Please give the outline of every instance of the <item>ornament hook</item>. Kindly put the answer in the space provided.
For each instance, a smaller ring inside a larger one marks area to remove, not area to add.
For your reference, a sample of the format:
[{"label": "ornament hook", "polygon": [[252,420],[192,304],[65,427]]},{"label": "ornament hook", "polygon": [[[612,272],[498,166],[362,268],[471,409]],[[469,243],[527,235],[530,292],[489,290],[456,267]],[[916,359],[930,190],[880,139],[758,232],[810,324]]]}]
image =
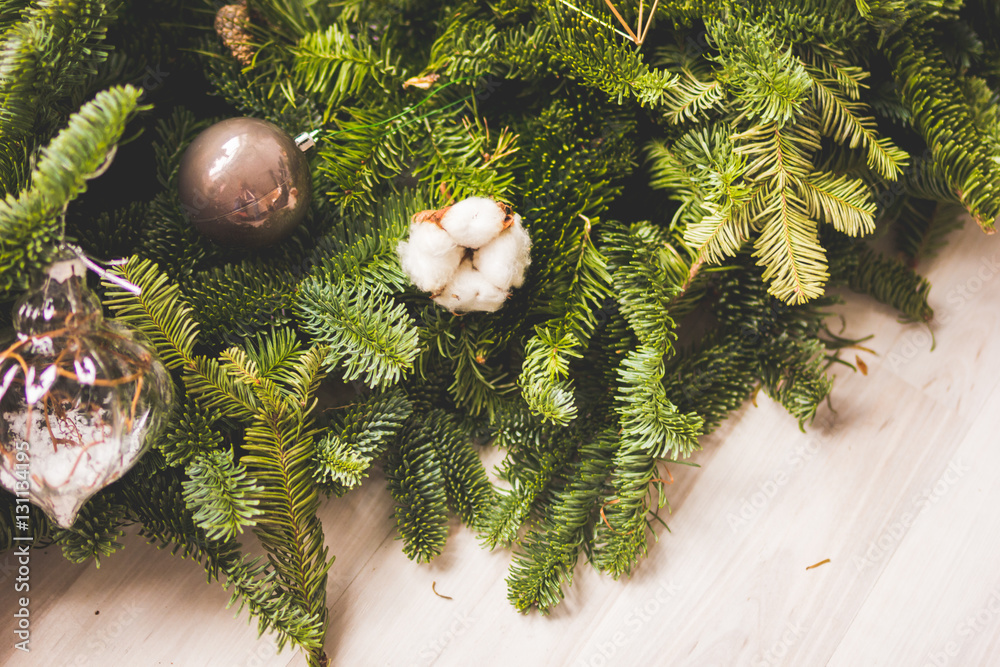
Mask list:
[{"label": "ornament hook", "polygon": [[[86,255],[82,249],[68,243],[66,247],[72,251],[88,268],[96,273],[102,278],[137,296],[141,295],[142,291],[140,287],[129,281],[106,270]],[[125,258],[104,262],[110,266],[121,266],[128,262]]]}]

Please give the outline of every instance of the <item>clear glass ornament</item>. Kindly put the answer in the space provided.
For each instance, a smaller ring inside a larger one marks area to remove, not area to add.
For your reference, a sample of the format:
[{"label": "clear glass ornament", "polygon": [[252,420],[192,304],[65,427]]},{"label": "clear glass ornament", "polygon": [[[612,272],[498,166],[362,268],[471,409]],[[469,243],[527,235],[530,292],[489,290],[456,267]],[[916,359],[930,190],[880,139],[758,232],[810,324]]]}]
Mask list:
[{"label": "clear glass ornament", "polygon": [[147,449],[153,435],[164,423],[172,396],[171,378],[150,347],[122,325],[104,319],[98,297],[86,287],[86,266],[71,250],[62,251],[14,307],[15,337],[0,343],[0,484],[21,497],[27,497],[63,529],[72,526],[81,507],[94,494],[123,475]]}]

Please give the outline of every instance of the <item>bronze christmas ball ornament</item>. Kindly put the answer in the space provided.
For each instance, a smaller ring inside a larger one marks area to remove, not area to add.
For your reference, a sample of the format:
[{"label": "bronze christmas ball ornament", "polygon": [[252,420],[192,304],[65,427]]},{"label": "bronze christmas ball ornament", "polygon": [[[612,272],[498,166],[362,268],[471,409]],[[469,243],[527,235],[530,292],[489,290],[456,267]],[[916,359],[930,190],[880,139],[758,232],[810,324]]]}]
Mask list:
[{"label": "bronze christmas ball ornament", "polygon": [[249,248],[262,248],[278,242],[289,236],[302,220],[308,210],[311,185],[308,161],[293,139],[276,125],[261,119],[243,117],[220,121],[197,136],[182,156],[179,174],[179,194],[185,213],[199,232],[221,245]]}]

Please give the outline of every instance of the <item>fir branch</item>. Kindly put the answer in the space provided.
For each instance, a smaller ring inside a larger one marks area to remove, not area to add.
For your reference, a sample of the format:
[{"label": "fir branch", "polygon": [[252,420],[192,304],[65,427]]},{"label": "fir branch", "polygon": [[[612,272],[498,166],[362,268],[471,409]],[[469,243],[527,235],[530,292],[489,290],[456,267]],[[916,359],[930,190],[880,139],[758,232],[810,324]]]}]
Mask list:
[{"label": "fir branch", "polygon": [[674,220],[685,219],[684,240],[696,249],[696,260],[720,264],[727,257],[734,256],[750,237],[750,224],[749,205],[753,189],[744,179],[746,170],[745,158],[737,152],[728,135],[720,129],[697,128],[683,135],[671,146],[661,141],[653,141],[647,147],[647,157],[651,165],[651,187],[666,190],[681,198],[684,203]]},{"label": "fir branch", "polygon": [[231,417],[250,418],[257,407],[256,399],[246,386],[233,381],[216,360],[194,354],[193,350],[197,335],[197,324],[191,316],[191,309],[181,297],[178,285],[169,284],[165,274],[152,262],[133,257],[125,264],[114,268],[113,272],[140,288],[140,295],[133,294],[106,280],[106,305],[124,322],[135,327],[151,341],[167,369],[181,368],[188,394],[196,397],[205,410],[219,410]]},{"label": "fir branch", "polygon": [[479,120],[474,124],[464,117],[460,123],[446,117],[439,120],[424,119],[421,123],[425,138],[416,151],[418,163],[412,171],[427,190],[437,192],[446,191],[456,201],[472,196],[481,196],[504,201],[515,177],[508,169],[518,149],[516,144],[518,137],[505,129],[499,132],[494,145],[489,128]]},{"label": "fir branch", "polygon": [[192,518],[196,525],[205,532],[206,538],[214,540],[224,540],[234,537],[246,527],[256,525],[255,517],[262,513],[258,508],[259,500],[252,496],[264,491],[248,473],[242,464],[234,464],[232,450],[215,449],[205,453],[199,453],[186,465],[187,480],[182,483],[185,502],[192,513]]},{"label": "fir branch", "polygon": [[663,381],[665,394],[673,401],[680,413],[695,413],[703,419],[703,432],[708,433],[717,428],[726,417],[744,403],[755,385],[756,376],[750,348],[760,342],[747,336],[745,330],[738,329],[709,337],[696,347],[679,353],[677,357],[667,362]]},{"label": "fir branch", "polygon": [[901,180],[904,186],[903,194],[922,199],[926,199],[945,204],[959,204],[963,209],[967,208],[952,187],[948,175],[932,156],[927,155],[915,159],[911,168],[906,172]]},{"label": "fir branch", "polygon": [[199,456],[204,456],[221,449],[223,445],[223,435],[213,427],[213,421],[210,413],[191,397],[185,397],[183,401],[178,400],[179,406],[174,409],[163,434],[157,440],[155,445],[163,455],[168,465],[183,467]]},{"label": "fir branch", "polygon": [[294,61],[294,84],[325,102],[329,110],[342,104],[346,100],[360,96],[372,82],[381,89],[383,93],[391,93],[398,89],[399,84],[396,65],[386,51],[379,53],[362,32],[352,31],[345,23],[333,23],[320,30],[305,34],[291,50]]},{"label": "fir branch", "polygon": [[697,438],[703,432],[703,420],[695,413],[681,413],[668,398],[662,383],[664,368],[661,351],[648,345],[641,345],[638,349],[628,354],[623,360],[618,372],[619,386],[616,408],[621,418],[621,439],[629,447],[661,459],[669,455],[675,458],[686,457],[699,447]]},{"label": "fir branch", "polygon": [[962,227],[965,219],[964,211],[955,206],[940,206],[935,202],[907,197],[902,208],[893,221],[896,248],[906,256],[912,266],[924,260],[934,257],[946,244],[948,235]]},{"label": "fir branch", "polygon": [[874,218],[876,206],[869,189],[861,179],[850,179],[844,176],[834,176],[828,173],[815,173],[799,182],[800,190],[811,218],[824,220],[830,223],[839,231],[849,236],[858,236],[870,234],[875,230]]},{"label": "fir branch", "polygon": [[135,247],[141,243],[145,226],[149,216],[149,206],[147,202],[136,201],[112,210],[102,212],[96,216],[72,215],[73,211],[67,211],[67,235],[77,239],[81,248],[91,256],[104,257],[121,257],[129,255]]},{"label": "fir branch", "polygon": [[865,247],[858,255],[856,269],[850,276],[848,285],[855,291],[867,294],[879,301],[895,308],[910,320],[926,322],[933,318],[933,308],[928,304],[929,282],[897,259],[885,256]]},{"label": "fir branch", "polygon": [[327,362],[329,369],[344,364],[344,380],[363,378],[370,387],[387,387],[396,383],[412,368],[419,351],[416,323],[401,305],[363,285],[346,283],[333,284],[311,277],[300,284],[295,305],[304,329],[318,341],[330,347],[330,355]]},{"label": "fir branch", "polygon": [[507,397],[517,389],[503,366],[494,361],[503,348],[503,343],[495,338],[496,332],[490,330],[496,319],[488,316],[483,318],[454,315],[434,305],[427,305],[420,314],[421,326],[419,331],[422,353],[418,358],[418,371],[425,378],[428,370],[437,361],[447,366],[451,381],[446,390],[454,404],[464,409],[471,416],[487,415],[491,423]]},{"label": "fir branch", "polygon": [[525,347],[525,358],[518,381],[523,398],[532,412],[553,423],[565,425],[577,417],[577,408],[571,384],[568,380],[570,359],[582,357],[577,350],[581,343],[572,333],[566,333],[556,339],[557,332],[540,326]]},{"label": "fir branch", "polygon": [[755,213],[753,220],[762,232],[754,244],[759,264],[766,267],[763,278],[770,283],[769,290],[776,297],[789,303],[801,303],[821,296],[828,276],[825,252],[818,239],[817,225],[809,216],[807,204],[796,191],[801,182],[812,170],[810,159],[812,153],[820,147],[816,131],[800,123],[784,129],[772,123],[750,130],[739,137],[747,142],[735,149],[748,157],[747,173],[759,184],[751,205]]},{"label": "fir branch", "polygon": [[[599,220],[609,205],[622,191],[620,180],[634,168],[633,155],[635,148],[630,136],[635,122],[606,105],[582,104],[572,105],[558,99],[516,130],[523,137],[518,166],[518,181],[523,183],[523,196],[516,204],[532,240],[532,278],[528,286],[536,309],[548,316],[562,311],[568,287],[567,268],[577,265],[580,247],[581,219]],[[601,123],[585,120],[597,116]]]},{"label": "fir branch", "polygon": [[282,327],[290,322],[295,284],[293,275],[258,262],[245,260],[237,265],[230,264],[195,273],[185,294],[198,320],[201,339],[208,343],[231,342],[239,341],[271,328]]},{"label": "fir branch", "polygon": [[995,219],[1000,215],[1000,165],[987,154],[985,148],[990,145],[967,105],[957,103],[965,97],[958,76],[945,60],[939,48],[923,33],[894,37],[886,50],[904,101],[913,114],[915,127],[930,147],[936,164],[946,177],[950,188],[985,231],[993,232]]},{"label": "fir branch", "polygon": [[260,12],[267,23],[280,33],[290,38],[294,36],[300,37],[305,34],[330,24],[335,18],[335,12],[333,3],[329,4],[310,2],[304,3],[297,0],[256,0],[253,4],[254,9]]},{"label": "fir branch", "polygon": [[720,80],[708,80],[700,78],[691,70],[685,67],[681,71],[680,79],[676,86],[666,92],[664,99],[664,116],[668,122],[678,125],[693,122],[708,115],[708,112],[719,108],[725,96],[725,88]]},{"label": "fir branch", "polygon": [[287,130],[292,136],[304,128],[313,128],[326,122],[313,99],[305,96],[293,83],[293,77],[288,64],[289,54],[284,50],[270,48],[274,43],[263,44],[255,60],[253,69],[246,71],[228,54],[222,55],[222,46],[218,40],[205,40],[202,51],[218,56],[204,59],[204,73],[216,94],[221,96],[242,113],[248,116],[266,119]]},{"label": "fir branch", "polygon": [[400,267],[396,247],[407,235],[411,218],[414,212],[431,208],[430,202],[420,189],[409,189],[399,193],[385,195],[372,210],[343,212],[334,223],[332,231],[320,240],[311,256],[314,264],[312,273],[326,282],[335,283],[347,280],[356,280],[376,291],[388,293],[402,293],[411,283]]},{"label": "fir branch", "polygon": [[444,479],[444,487],[449,507],[460,516],[463,522],[474,530],[478,530],[484,526],[486,516],[496,500],[496,493],[487,476],[486,471],[477,453],[472,447],[467,435],[459,426],[454,417],[437,409],[426,415],[424,419],[435,424],[437,433],[433,439],[436,445]]},{"label": "fir branch", "polygon": [[767,394],[782,405],[799,423],[800,429],[804,430],[804,424],[812,420],[821,402],[826,399],[832,389],[832,381],[825,373],[828,363],[826,347],[817,339],[802,341],[784,337],[770,343],[758,356],[762,386]]},{"label": "fir branch", "polygon": [[328,184],[325,193],[333,204],[340,204],[358,211],[377,201],[375,190],[402,172],[406,167],[410,149],[400,130],[410,118],[408,114],[404,114],[394,105],[379,108],[345,109],[342,118],[338,118],[336,137],[327,139],[320,147],[317,157],[317,168]]},{"label": "fir branch", "polygon": [[606,233],[602,244],[609,258],[614,295],[621,312],[642,344],[659,351],[661,356],[667,355],[673,346],[675,324],[669,312],[673,301],[689,273],[690,267],[672,248],[665,244],[657,229],[648,223],[636,223],[627,229],[616,228]]},{"label": "fir branch", "polygon": [[131,257],[126,264],[115,268],[112,272],[141,289],[141,294],[137,296],[110,282],[105,282],[106,295],[105,302],[119,320],[141,332],[155,347],[160,358],[169,370],[192,365],[194,357],[193,350],[198,331],[197,324],[191,315],[191,309],[182,298],[178,285],[169,283],[167,275],[161,272],[157,265],[147,260]]},{"label": "fir branch", "polygon": [[450,15],[450,20],[440,31],[431,47],[425,71],[454,80],[469,76],[482,76],[490,73],[501,46],[501,33],[493,23],[469,16],[465,11],[457,11]]},{"label": "fir branch", "polygon": [[433,425],[412,419],[400,435],[397,446],[390,449],[386,462],[386,473],[389,488],[395,502],[394,514],[399,535],[404,542],[403,551],[406,556],[418,562],[428,562],[440,554],[447,537],[447,495],[444,488],[441,462],[433,438]]},{"label": "fir branch", "polygon": [[555,39],[551,45],[552,54],[566,66],[573,77],[579,79],[587,86],[599,88],[620,105],[626,99],[635,99],[642,106],[658,107],[677,84],[679,78],[671,72],[652,68],[644,62],[637,51],[611,36],[611,31],[599,28],[585,17],[576,14],[569,16],[567,10],[553,2],[548,4]]},{"label": "fir branch", "polygon": [[[24,155],[20,147],[32,145],[35,139],[29,136],[37,125],[50,125],[62,119],[58,102],[79,89],[107,56],[110,49],[104,42],[108,28],[114,22],[120,3],[116,0],[97,1],[79,0],[42,0],[22,8],[18,18],[9,29],[4,31],[0,53],[0,174],[6,194],[16,193],[14,171]],[[43,136],[53,128],[46,127],[40,132]]]},{"label": "fir branch", "polygon": [[16,197],[10,194],[0,203],[0,295],[23,283],[31,269],[45,263],[59,237],[61,216],[67,204],[86,189],[86,181],[94,177],[111,158],[126,125],[136,111],[140,92],[130,85],[101,92],[71,117],[66,127],[43,149],[30,177],[31,185]]},{"label": "fir branch", "polygon": [[[333,563],[324,544],[322,525],[316,515],[319,502],[317,490],[312,483],[310,458],[314,450],[316,432],[309,414],[312,404],[286,401],[269,410],[260,410],[253,417],[246,431],[245,446],[248,453],[240,460],[264,489],[259,495],[261,512],[254,531],[274,563],[279,581],[302,611],[326,621],[325,587],[328,569]],[[312,356],[318,364],[320,354],[305,354],[298,364],[308,363]]]},{"label": "fir branch", "polygon": [[126,522],[127,508],[114,499],[113,495],[110,491],[100,493],[90,499],[81,509],[72,527],[68,529],[60,529],[55,532],[54,539],[60,544],[64,556],[69,562],[80,564],[92,558],[98,568],[101,563],[101,558],[110,556],[124,546],[119,540],[124,534],[122,527]]},{"label": "fir branch", "polygon": [[[632,446],[623,440],[613,458],[614,470],[612,477],[614,494],[607,498],[602,506],[602,521],[597,523],[593,539],[593,552],[592,561],[595,567],[617,579],[624,574],[628,575],[639,558],[646,556],[647,525],[645,517],[648,507],[649,486],[660,476],[654,457],[637,444]],[[660,483],[659,503],[661,507],[666,503]]]},{"label": "fir branch", "polygon": [[511,490],[498,489],[496,500],[483,518],[479,537],[489,549],[512,543],[536,504],[547,499],[546,494],[574,450],[576,443],[571,435],[558,427],[541,422],[525,411],[503,412],[496,425],[494,445],[507,449],[507,455],[498,473],[501,479],[510,484]]},{"label": "fir branch", "polygon": [[372,461],[382,454],[414,410],[411,403],[397,391],[381,394],[375,394],[364,402],[348,408],[335,417],[335,421],[316,445],[314,477],[317,482],[331,489],[339,495],[359,485],[366,476]]},{"label": "fir branch", "polygon": [[878,137],[875,118],[864,114],[868,110],[865,104],[858,101],[858,90],[868,75],[862,68],[823,63],[816,67],[806,67],[807,71],[812,80],[813,102],[819,113],[822,133],[851,148],[862,147],[867,151],[868,165],[886,180],[895,181],[909,162],[909,156],[886,137]]},{"label": "fir branch", "polygon": [[711,58],[720,66],[716,76],[736,99],[742,117],[764,124],[774,123],[779,127],[793,119],[811,88],[811,82],[803,64],[794,54],[791,48],[779,44],[772,27],[744,20],[728,22],[712,20],[707,23],[710,40],[719,53]]},{"label": "fir branch", "polygon": [[591,238],[591,222],[585,219],[584,232],[580,240],[580,248],[563,316],[535,326],[535,336],[528,340],[525,349],[525,359],[518,381],[523,397],[532,411],[555,423],[565,424],[575,418],[576,408],[571,385],[568,381],[570,360],[582,356],[578,349],[587,346],[598,322],[597,317],[606,299],[611,296],[612,280],[605,257],[595,247]]},{"label": "fir branch", "polygon": [[604,493],[605,482],[612,470],[612,457],[619,443],[614,431],[605,430],[579,448],[578,456],[567,475],[568,483],[554,494],[553,500],[547,505],[544,519],[527,533],[514,557],[507,580],[509,601],[518,611],[525,612],[536,606],[543,615],[563,599],[563,587],[571,584],[573,571],[584,543],[587,529],[594,521],[599,501]]},{"label": "fir branch", "polygon": [[158,193],[151,201],[142,245],[135,252],[155,262],[177,280],[189,284],[196,267],[208,256],[205,240],[193,227],[182,208],[176,188],[167,185],[170,189]]}]

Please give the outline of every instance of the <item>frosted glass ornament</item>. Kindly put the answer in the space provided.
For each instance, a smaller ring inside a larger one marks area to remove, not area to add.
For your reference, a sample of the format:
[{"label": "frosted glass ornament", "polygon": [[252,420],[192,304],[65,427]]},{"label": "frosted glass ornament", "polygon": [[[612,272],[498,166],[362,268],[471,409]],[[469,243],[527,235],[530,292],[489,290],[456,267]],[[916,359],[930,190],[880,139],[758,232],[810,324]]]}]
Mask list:
[{"label": "frosted glass ornament", "polygon": [[86,286],[84,263],[67,249],[46,269],[14,307],[14,338],[0,343],[0,485],[44,510],[54,523],[65,529],[72,526],[81,507],[91,496],[120,477],[137,462],[165,420],[172,397],[172,379],[149,345],[123,326],[104,319],[99,300]]}]

